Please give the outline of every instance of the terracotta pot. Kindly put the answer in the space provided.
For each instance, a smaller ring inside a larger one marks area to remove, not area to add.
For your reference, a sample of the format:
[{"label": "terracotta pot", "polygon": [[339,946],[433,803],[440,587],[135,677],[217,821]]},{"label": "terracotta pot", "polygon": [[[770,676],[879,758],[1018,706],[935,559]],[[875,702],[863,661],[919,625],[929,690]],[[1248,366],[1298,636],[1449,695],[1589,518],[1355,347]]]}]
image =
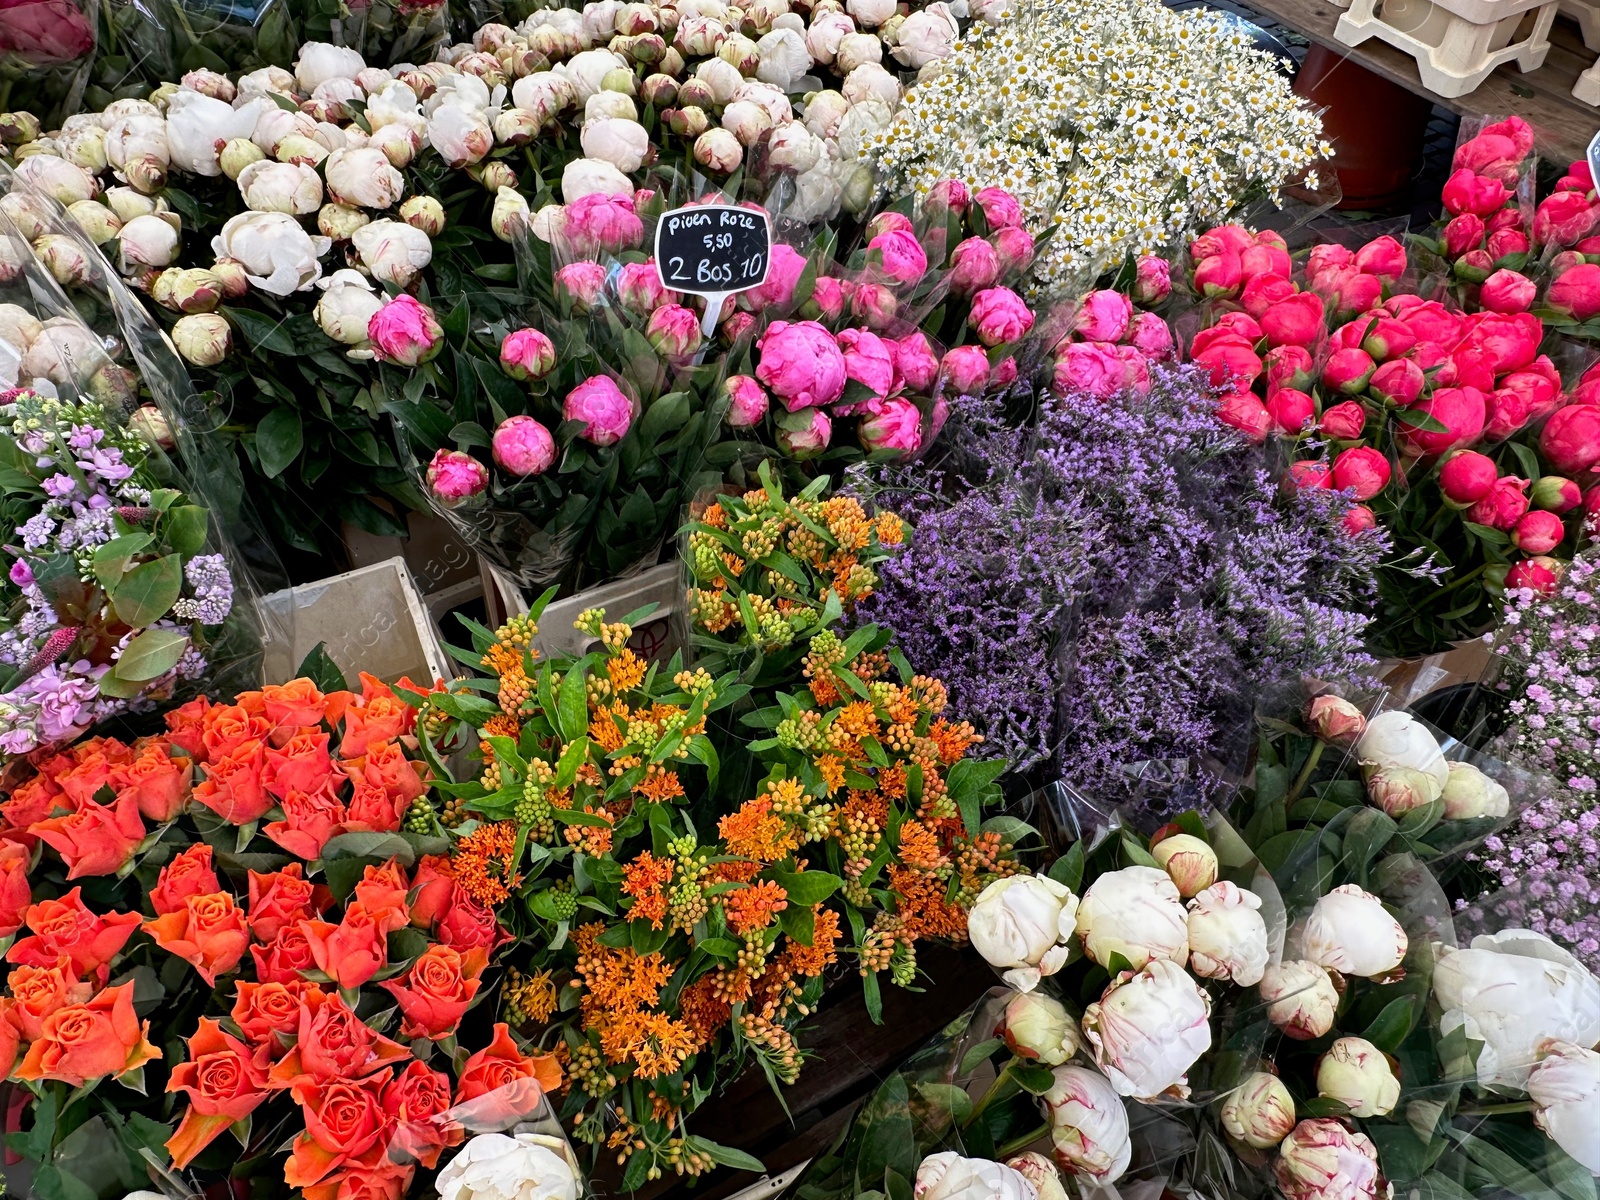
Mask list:
[{"label": "terracotta pot", "polygon": [[1432,109],[1432,102],[1370,71],[1352,59],[1320,45],[1313,45],[1298,73],[1292,90],[1324,110],[1324,134],[1336,149],[1333,163],[1342,193],[1339,209],[1377,210],[1394,207],[1407,199]]}]

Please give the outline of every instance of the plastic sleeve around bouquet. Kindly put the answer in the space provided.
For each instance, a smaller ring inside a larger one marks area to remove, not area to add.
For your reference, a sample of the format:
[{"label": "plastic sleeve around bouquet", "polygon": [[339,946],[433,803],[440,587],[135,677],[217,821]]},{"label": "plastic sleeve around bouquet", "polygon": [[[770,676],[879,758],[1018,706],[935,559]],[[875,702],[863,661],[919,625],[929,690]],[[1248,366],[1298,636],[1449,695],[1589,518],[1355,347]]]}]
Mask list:
[{"label": "plastic sleeve around bouquet", "polygon": [[451,42],[451,6],[448,0],[375,0],[366,4],[353,4],[340,0],[293,0],[292,14],[305,41],[326,42],[358,51],[372,65],[386,68],[403,63],[421,64],[434,60],[437,53]]},{"label": "plastic sleeve around bouquet", "polygon": [[[301,38],[291,0],[244,0],[238,3],[219,3],[214,0],[101,0],[100,49],[87,95],[96,109],[117,98],[142,95],[193,70],[205,69],[223,73],[247,71],[270,65],[287,66],[293,62]],[[306,0],[308,10],[317,0]]]}]

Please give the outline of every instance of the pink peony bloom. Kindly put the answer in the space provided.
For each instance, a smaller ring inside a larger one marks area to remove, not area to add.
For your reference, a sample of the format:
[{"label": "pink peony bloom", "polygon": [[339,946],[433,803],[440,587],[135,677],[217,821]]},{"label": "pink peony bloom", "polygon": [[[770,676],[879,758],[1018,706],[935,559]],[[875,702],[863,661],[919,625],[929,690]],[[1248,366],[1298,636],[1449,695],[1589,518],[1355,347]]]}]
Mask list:
[{"label": "pink peony bloom", "polygon": [[1555,470],[1563,475],[1576,475],[1593,468],[1600,459],[1600,407],[1587,404],[1574,404],[1558,410],[1550,418],[1540,435],[1540,448]]},{"label": "pink peony bloom", "polygon": [[1352,504],[1346,512],[1341,522],[1341,527],[1346,536],[1355,537],[1376,526],[1376,516],[1371,508],[1363,504]]},{"label": "pink peony bloom", "polygon": [[995,287],[980,292],[974,297],[968,321],[977,333],[980,342],[989,347],[1017,341],[1028,333],[1034,326],[1034,314],[1017,294],[1008,288]]},{"label": "pink peony bloom", "polygon": [[940,376],[957,395],[980,395],[988,384],[990,376],[989,358],[980,346],[958,346],[946,352],[940,364]]},{"label": "pink peony bloom", "polygon": [[1315,416],[1315,402],[1309,394],[1299,390],[1288,388],[1279,388],[1270,395],[1265,405],[1276,432],[1292,437],[1298,437],[1308,426],[1313,424]]},{"label": "pink peony bloom", "polygon": [[1403,246],[1394,238],[1386,235],[1372,239],[1355,253],[1354,264],[1356,270],[1376,276],[1385,283],[1393,285],[1405,274],[1407,267],[1407,257]]},{"label": "pink peony bloom", "polygon": [[900,285],[911,285],[922,279],[928,270],[927,256],[915,234],[909,230],[893,229],[877,234],[868,244],[869,257],[873,252],[881,256],[882,271],[887,278]]},{"label": "pink peony bloom", "polygon": [[1527,589],[1542,595],[1553,595],[1560,578],[1549,564],[1555,560],[1545,558],[1522,560],[1512,565],[1505,578],[1505,587],[1509,590]]},{"label": "pink peony bloom", "polygon": [[1392,469],[1387,457],[1373,447],[1351,447],[1340,453],[1332,464],[1332,485],[1337,490],[1350,493],[1356,501],[1366,501],[1381,493],[1388,485],[1392,476]]},{"label": "pink peony bloom", "polygon": [[1152,312],[1139,312],[1134,317],[1128,339],[1129,343],[1140,351],[1149,361],[1167,361],[1175,356],[1175,346],[1171,328],[1163,318]]},{"label": "pink peony bloom", "polygon": [[1463,213],[1454,217],[1445,225],[1442,235],[1446,257],[1457,259],[1469,251],[1482,247],[1485,235],[1485,226],[1482,218],[1472,213]]},{"label": "pink peony bloom", "polygon": [[1190,247],[1191,259],[1196,263],[1223,253],[1239,255],[1256,243],[1256,237],[1240,225],[1223,225],[1209,230],[1195,238]]},{"label": "pink peony bloom", "polygon": [[1170,266],[1164,258],[1152,255],[1140,255],[1136,261],[1136,274],[1132,298],[1141,305],[1152,306],[1159,304],[1168,298],[1171,292]]},{"label": "pink peony bloom", "polygon": [[1033,262],[1035,251],[1035,239],[1022,227],[1008,227],[998,231],[994,236],[994,244],[1002,272],[1009,273],[1024,270]]},{"label": "pink peony bloom", "polygon": [[828,276],[819,276],[815,282],[811,297],[802,308],[802,315],[810,319],[831,323],[837,321],[842,317],[847,301],[843,284],[838,279]]},{"label": "pink peony bloom", "polygon": [[440,449],[435,453],[426,470],[426,479],[430,492],[448,508],[483,492],[488,485],[489,473],[486,467],[470,455],[460,451]]},{"label": "pink peony bloom", "polygon": [[1300,292],[1288,296],[1273,304],[1258,316],[1260,327],[1270,346],[1294,345],[1308,347],[1315,345],[1325,331],[1324,301],[1316,292]]},{"label": "pink peony bloom", "polygon": [[1306,348],[1296,345],[1283,345],[1269,350],[1264,360],[1269,391],[1282,385],[1304,389],[1313,382],[1314,361]]},{"label": "pink peony bloom", "polygon": [[1292,494],[1303,491],[1317,489],[1326,489],[1331,487],[1331,470],[1326,462],[1319,460],[1299,460],[1290,464],[1287,472],[1280,482],[1281,490],[1286,494]]},{"label": "pink peony bloom", "polygon": [[922,332],[916,331],[890,343],[894,356],[896,372],[906,388],[916,393],[927,393],[931,391],[938,376],[940,361],[928,339]]},{"label": "pink peony bloom", "polygon": [[847,378],[845,358],[831,334],[815,321],[777,322],[769,326],[756,344],[761,359],[755,373],[758,380],[783,402],[790,412],[833,404],[841,398]]},{"label": "pink peony bloom", "polygon": [[564,234],[578,253],[587,256],[600,253],[615,254],[641,245],[644,235],[643,223],[635,212],[632,197],[592,193],[566,205]]},{"label": "pink peony bloom", "polygon": [[1430,432],[1409,425],[1400,430],[1399,437],[1422,455],[1433,456],[1476,443],[1481,436],[1487,419],[1487,405],[1483,393],[1475,387],[1448,387],[1435,390],[1434,395],[1414,406],[1414,411],[1427,413],[1447,427],[1443,432]]},{"label": "pink peony bloom", "polygon": [[1087,293],[1082,300],[1074,325],[1075,331],[1088,341],[1111,343],[1122,341],[1128,331],[1133,315],[1132,302],[1122,293],[1107,288]]},{"label": "pink peony bloom", "polygon": [[1532,227],[1533,243],[1543,246],[1570,247],[1594,231],[1596,216],[1585,194],[1573,191],[1559,191],[1553,193],[1538,205]]},{"label": "pink peony bloom", "polygon": [[1338,440],[1356,440],[1362,437],[1365,426],[1366,410],[1357,401],[1346,401],[1333,405],[1325,410],[1318,424],[1319,431],[1327,438]]},{"label": "pink peony bloom", "polygon": [[1002,189],[990,187],[978,190],[972,198],[982,211],[991,231],[1009,227],[1021,226],[1024,222],[1023,214],[1020,203],[1012,194]]},{"label": "pink peony bloom", "polygon": [[1053,383],[1056,390],[1063,393],[1079,392],[1102,398],[1113,396],[1125,387],[1128,366],[1116,352],[1117,347],[1095,342],[1067,343],[1058,349],[1053,375]]},{"label": "pink peony bloom", "polygon": [[1239,303],[1248,314],[1259,322],[1267,311],[1277,304],[1297,294],[1299,290],[1288,278],[1271,273],[1253,276],[1245,286],[1239,298]]},{"label": "pink peony bloom", "polygon": [[501,344],[500,359],[503,370],[512,378],[525,381],[541,379],[555,367],[556,356],[553,344],[547,336],[537,329],[527,328],[510,332]]},{"label": "pink peony bloom", "polygon": [[1000,278],[1001,268],[998,253],[989,241],[976,237],[970,237],[957,244],[951,254],[949,279],[951,291],[958,295],[970,295],[994,285]]},{"label": "pink peony bloom", "polygon": [[581,383],[568,394],[563,405],[563,420],[584,422],[580,436],[598,446],[613,446],[626,435],[634,419],[633,403],[608,376],[593,376]]},{"label": "pink peony bloom", "polygon": [[0,53],[17,56],[27,67],[34,68],[68,63],[94,52],[95,42],[92,26],[79,6],[66,0],[7,0],[0,7]]},{"label": "pink peony bloom", "polygon": [[943,179],[936,183],[923,202],[924,213],[932,218],[941,217],[948,213],[959,215],[964,213],[971,201],[969,190],[962,181],[955,179]]},{"label": "pink peony bloom", "polygon": [[1203,297],[1213,299],[1237,296],[1244,283],[1242,261],[1237,253],[1226,250],[1198,261],[1194,271],[1193,284]]},{"label": "pink peony bloom", "polygon": [[792,303],[795,290],[807,266],[807,258],[794,248],[784,243],[773,243],[766,279],[759,287],[740,293],[737,302],[740,308],[750,312],[759,312],[771,308],[785,309]]},{"label": "pink peony bloom", "polygon": [[837,335],[835,341],[843,357],[847,377],[868,387],[879,397],[886,397],[894,390],[896,359],[893,344],[866,329],[847,329]]},{"label": "pink peony bloom", "polygon": [[368,337],[380,361],[413,368],[430,360],[438,354],[443,345],[443,331],[431,310],[408,294],[403,294],[386,303],[373,314],[368,323]]},{"label": "pink peony bloom", "polygon": [[769,407],[769,398],[755,378],[744,375],[733,375],[724,380],[723,390],[729,401],[726,419],[730,426],[736,428],[748,428],[757,425],[764,419]]},{"label": "pink peony bloom", "polygon": [[830,418],[819,408],[814,408],[809,411],[810,424],[799,430],[787,429],[780,424],[777,431],[777,440],[780,448],[793,458],[803,461],[820,455],[829,445],[832,430]]},{"label": "pink peony bloom", "polygon": [[575,314],[587,314],[598,306],[604,291],[607,274],[605,268],[595,261],[581,261],[570,264],[555,271],[553,281],[556,296],[570,306]]},{"label": "pink peony bloom", "polygon": [[1442,191],[1442,198],[1445,208],[1453,215],[1471,213],[1481,217],[1488,217],[1504,205],[1510,194],[1508,188],[1498,180],[1478,175],[1464,168],[1454,172],[1447,181]]},{"label": "pink peony bloom", "polygon": [[921,446],[921,414],[916,405],[908,400],[893,397],[878,404],[875,411],[861,420],[858,429],[858,435],[863,447],[870,452],[888,450],[897,452],[903,457],[915,453]]},{"label": "pink peony bloom", "polygon": [[1530,279],[1516,271],[1501,268],[1485,280],[1480,289],[1480,302],[1485,309],[1496,313],[1511,314],[1526,312],[1532,305],[1537,293],[1537,285]]},{"label": "pink peony bloom", "polygon": [[1555,278],[1547,290],[1545,301],[1548,307],[1578,322],[1586,322],[1600,314],[1600,265],[1586,263],[1572,268]]},{"label": "pink peony bloom", "polygon": [[1323,369],[1322,381],[1325,387],[1346,395],[1354,395],[1364,390],[1376,371],[1377,365],[1369,354],[1361,349],[1340,349],[1330,355]]},{"label": "pink peony bloom", "polygon": [[529,415],[510,416],[497,427],[492,438],[492,454],[497,465],[511,475],[522,477],[542,474],[554,464],[557,454],[553,437],[544,425]]}]

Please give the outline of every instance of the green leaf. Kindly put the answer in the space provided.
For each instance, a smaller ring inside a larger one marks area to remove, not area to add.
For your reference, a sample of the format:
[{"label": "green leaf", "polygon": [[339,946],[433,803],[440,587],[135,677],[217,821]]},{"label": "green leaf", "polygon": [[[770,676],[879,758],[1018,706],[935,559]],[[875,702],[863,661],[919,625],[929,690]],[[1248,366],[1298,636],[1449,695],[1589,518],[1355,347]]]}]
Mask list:
[{"label": "green leaf", "polygon": [[140,683],[156,678],[170,670],[178,663],[189,644],[188,636],[174,631],[162,629],[146,629],[131,641],[116,664],[114,673],[121,681]]},{"label": "green leaf", "polygon": [[[693,1139],[697,1144],[696,1148],[702,1151],[717,1164],[748,1172],[759,1173],[765,1169],[761,1161],[742,1151],[697,1137]],[[637,1156],[649,1162],[649,1155]]]},{"label": "green leaf", "polygon": [[255,445],[262,472],[268,478],[275,478],[297,459],[302,452],[304,437],[301,416],[296,409],[281,405],[268,413],[257,425]]},{"label": "green leaf", "polygon": [[588,708],[586,686],[586,666],[580,662],[565,674],[559,688],[555,716],[557,726],[563,740],[570,742],[586,733],[588,726]]},{"label": "green leaf", "polygon": [[320,642],[304,657],[297,670],[297,677],[310,679],[319,690],[325,692],[341,691],[347,689],[347,682],[341,670],[328,654],[325,643]]},{"label": "green leaf", "polygon": [[117,619],[134,629],[143,629],[167,613],[181,595],[183,579],[182,557],[177,554],[170,554],[137,566],[128,571],[115,586],[112,595]]},{"label": "green leaf", "polygon": [[843,883],[841,877],[825,872],[808,870],[803,872],[773,872],[774,881],[784,889],[790,904],[809,909],[834,894]]},{"label": "green leaf", "polygon": [[197,554],[204,548],[208,529],[208,510],[198,505],[181,505],[170,510],[166,516],[165,534],[168,544],[177,552],[187,557]]},{"label": "green leaf", "polygon": [[141,531],[117,537],[97,548],[91,560],[92,570],[103,587],[112,588],[120,581],[134,558],[151,545],[153,540],[150,534]]},{"label": "green leaf", "polygon": [[1079,890],[1084,870],[1085,860],[1083,844],[1075,841],[1067,852],[1052,863],[1047,873],[1048,877],[1075,892]]},{"label": "green leaf", "polygon": [[1023,1090],[1038,1096],[1048,1091],[1054,1085],[1054,1075],[1050,1068],[1041,1064],[1023,1063],[1019,1061],[1012,1065],[1011,1076]]},{"label": "green leaf", "polygon": [[1389,1054],[1395,1054],[1414,1026],[1420,1011],[1419,998],[1413,995],[1407,995],[1390,1002],[1367,1027],[1363,1036],[1379,1049]]},{"label": "green leaf", "polygon": [[334,859],[353,858],[399,859],[402,865],[409,867],[415,862],[416,854],[411,844],[398,834],[369,831],[355,831],[341,834],[326,842],[321,856],[324,863]]}]

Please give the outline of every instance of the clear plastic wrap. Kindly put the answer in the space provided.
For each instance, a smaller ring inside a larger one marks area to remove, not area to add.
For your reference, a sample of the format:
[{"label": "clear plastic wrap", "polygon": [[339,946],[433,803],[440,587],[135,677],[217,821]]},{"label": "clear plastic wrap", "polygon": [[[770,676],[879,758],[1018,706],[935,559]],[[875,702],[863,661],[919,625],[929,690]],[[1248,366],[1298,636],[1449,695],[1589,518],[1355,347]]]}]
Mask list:
[{"label": "clear plastic wrap", "polygon": [[[204,69],[225,73],[247,71],[270,65],[287,66],[293,62],[300,40],[297,16],[292,0],[101,0],[100,45],[87,98],[97,110],[118,97],[144,94],[163,83],[175,83],[188,71]],[[309,15],[323,0],[303,0]]]}]

